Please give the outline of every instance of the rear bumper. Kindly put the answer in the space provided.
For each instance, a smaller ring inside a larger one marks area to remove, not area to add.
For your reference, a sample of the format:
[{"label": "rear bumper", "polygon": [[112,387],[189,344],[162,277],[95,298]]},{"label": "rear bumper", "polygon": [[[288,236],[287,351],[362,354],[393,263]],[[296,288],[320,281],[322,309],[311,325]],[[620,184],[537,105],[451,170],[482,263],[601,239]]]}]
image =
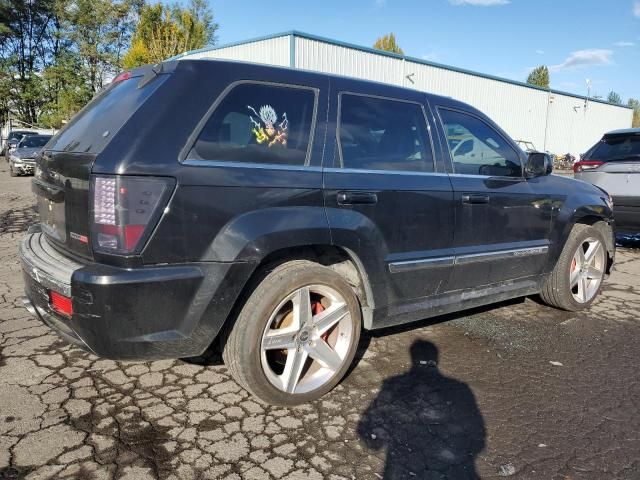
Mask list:
[{"label": "rear bumper", "polygon": [[613,197],[613,201],[614,205],[613,212],[616,225],[617,231],[623,232],[636,233],[640,232],[640,197]]},{"label": "rear bumper", "polygon": [[[26,306],[64,339],[101,357],[124,360],[145,360],[194,356],[202,354],[215,338],[219,332],[252,269],[252,265],[244,263],[206,263],[142,267],[135,269],[123,269],[95,263],[82,264],[68,258],[51,247],[42,233],[30,230],[23,240],[20,251],[25,283]],[[68,319],[54,312],[49,305],[49,290],[72,298],[73,315]]]}]

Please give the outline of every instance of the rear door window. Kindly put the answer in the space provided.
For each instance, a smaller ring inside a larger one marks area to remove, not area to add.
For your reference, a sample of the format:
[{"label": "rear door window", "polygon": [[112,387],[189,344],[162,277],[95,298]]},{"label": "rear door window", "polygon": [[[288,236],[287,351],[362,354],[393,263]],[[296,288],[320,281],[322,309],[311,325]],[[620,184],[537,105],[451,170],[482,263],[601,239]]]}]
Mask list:
[{"label": "rear door window", "polygon": [[416,103],[344,93],[340,97],[339,137],[342,164],[343,168],[426,172],[434,172],[432,148],[422,107]]},{"label": "rear door window", "polygon": [[454,173],[461,174],[491,176],[499,176],[522,177],[522,166],[518,154],[496,130],[483,121],[474,116],[457,111],[445,109],[439,109],[451,156],[453,163]]},{"label": "rear door window", "polygon": [[620,160],[638,160],[640,157],[640,135],[634,135],[630,136],[605,136],[589,153],[589,159],[599,160],[604,162]]},{"label": "rear door window", "polygon": [[220,102],[204,125],[188,155],[188,159],[287,165],[305,165],[307,162],[316,105],[317,92],[311,88],[252,83],[242,83],[232,88]]}]

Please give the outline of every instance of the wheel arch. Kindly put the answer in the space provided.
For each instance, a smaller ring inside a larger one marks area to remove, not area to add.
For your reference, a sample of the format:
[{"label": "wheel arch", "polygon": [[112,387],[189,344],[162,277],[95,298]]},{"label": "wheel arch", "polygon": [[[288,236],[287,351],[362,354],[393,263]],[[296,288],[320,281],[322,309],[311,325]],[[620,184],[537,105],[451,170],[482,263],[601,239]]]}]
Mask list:
[{"label": "wheel arch", "polygon": [[361,307],[364,329],[371,329],[375,300],[368,274],[362,262],[354,252],[346,248],[322,243],[274,249],[267,254],[258,262],[239,293],[229,314],[221,327],[222,335],[218,335],[217,341],[222,343],[226,341],[226,336],[225,332],[229,332],[243,306],[257,286],[273,269],[284,263],[295,260],[307,260],[330,268],[344,278],[354,290]]}]

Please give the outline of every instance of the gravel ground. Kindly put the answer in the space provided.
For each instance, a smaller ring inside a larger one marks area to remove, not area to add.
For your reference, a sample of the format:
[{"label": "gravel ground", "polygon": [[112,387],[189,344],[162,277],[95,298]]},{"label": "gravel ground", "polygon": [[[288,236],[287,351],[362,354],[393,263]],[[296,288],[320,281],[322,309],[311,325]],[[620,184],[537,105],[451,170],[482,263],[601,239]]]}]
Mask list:
[{"label": "gravel ground", "polygon": [[17,251],[21,236],[35,217],[29,178],[9,178],[4,162],[0,164],[0,479],[143,479],[152,478],[175,479],[318,479],[443,478],[640,479],[640,372],[637,366],[640,348],[640,241],[628,237],[619,252],[616,271],[606,283],[601,298],[589,311],[577,314],[555,311],[528,298],[364,336],[356,365],[341,385],[320,401],[297,408],[277,408],[259,404],[232,381],[216,357],[203,366],[178,360],[135,363],[104,361],[68,345],[26,312],[18,300],[23,288]]}]

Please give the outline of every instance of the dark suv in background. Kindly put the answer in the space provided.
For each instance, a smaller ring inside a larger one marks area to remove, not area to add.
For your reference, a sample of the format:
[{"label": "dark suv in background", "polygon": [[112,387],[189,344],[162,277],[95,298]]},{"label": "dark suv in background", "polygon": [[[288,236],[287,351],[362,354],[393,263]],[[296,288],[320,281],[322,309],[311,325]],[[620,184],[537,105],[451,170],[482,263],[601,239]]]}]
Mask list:
[{"label": "dark suv in background", "polygon": [[37,195],[41,223],[27,234],[20,249],[26,283],[26,306],[69,341],[100,356],[116,359],[152,359],[197,356],[213,345],[222,349],[224,361],[239,384],[269,403],[291,405],[318,398],[338,383],[351,364],[362,328],[376,329],[521,296],[538,294],[550,305],[575,311],[591,305],[614,258],[610,199],[599,187],[552,175],[549,156],[534,152],[526,155],[498,126],[477,110],[461,102],[408,89],[335,76],[236,62],[185,59],[123,73],[50,141],[37,163],[33,188]]}]

